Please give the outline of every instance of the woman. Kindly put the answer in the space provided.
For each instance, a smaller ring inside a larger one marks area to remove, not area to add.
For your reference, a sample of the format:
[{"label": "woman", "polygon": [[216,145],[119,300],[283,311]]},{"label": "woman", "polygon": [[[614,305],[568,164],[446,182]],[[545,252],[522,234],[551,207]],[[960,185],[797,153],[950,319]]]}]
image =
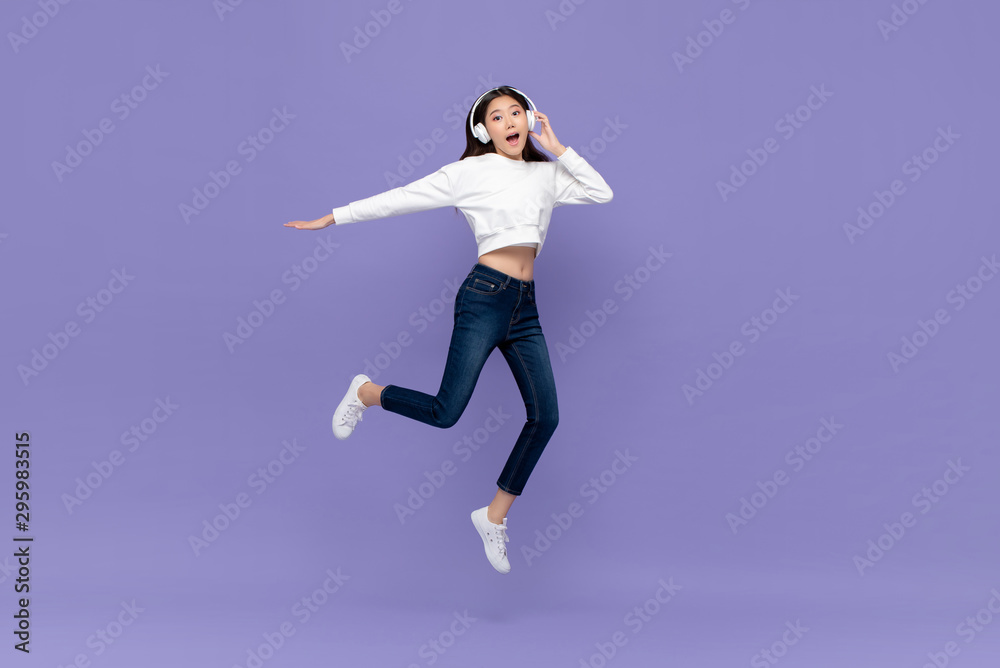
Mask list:
[{"label": "woman", "polygon": [[[367,408],[374,406],[441,428],[453,427],[465,410],[485,362],[494,349],[499,347],[515,378],[526,407],[527,419],[497,482],[498,489],[492,502],[471,515],[491,564],[499,572],[508,574],[506,516],[515,498],[522,493],[527,480],[558,423],[557,395],[551,365],[537,310],[532,266],[543,245],[553,207],[562,205],[611,202],[614,193],[599,173],[572,149],[560,144],[548,120],[518,89],[502,86],[484,93],[470,109],[466,131],[468,146],[459,160],[409,184],[332,210],[331,214],[312,221],[292,221],[284,226],[312,230],[454,205],[465,214],[476,237],[479,258],[457,292],[454,310],[454,327],[443,377],[436,396],[394,385],[376,385],[364,373],[355,376],[332,418],[335,437],[345,439],[352,433]],[[558,158],[555,163],[535,147],[529,135]],[[537,123],[541,132],[532,132]]]}]

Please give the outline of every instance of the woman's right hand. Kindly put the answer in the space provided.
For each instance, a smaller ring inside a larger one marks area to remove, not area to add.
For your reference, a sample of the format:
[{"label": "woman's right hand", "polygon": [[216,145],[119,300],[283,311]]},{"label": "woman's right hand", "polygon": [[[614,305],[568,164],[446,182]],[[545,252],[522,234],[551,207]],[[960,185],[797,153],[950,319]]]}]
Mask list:
[{"label": "woman's right hand", "polygon": [[297,229],[314,230],[322,229],[336,222],[332,213],[312,221],[293,221],[283,224],[287,227],[293,227]]}]

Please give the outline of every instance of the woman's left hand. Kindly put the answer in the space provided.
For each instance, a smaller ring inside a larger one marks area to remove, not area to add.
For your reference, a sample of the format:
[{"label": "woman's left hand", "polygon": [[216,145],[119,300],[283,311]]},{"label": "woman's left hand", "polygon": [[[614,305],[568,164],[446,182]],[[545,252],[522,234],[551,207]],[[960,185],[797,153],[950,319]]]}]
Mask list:
[{"label": "woman's left hand", "polygon": [[536,128],[540,124],[542,133],[530,132],[528,133],[538,141],[542,147],[552,153],[556,153],[557,149],[561,149],[562,147],[551,127],[548,117],[544,114],[537,111],[533,111],[536,121]]}]

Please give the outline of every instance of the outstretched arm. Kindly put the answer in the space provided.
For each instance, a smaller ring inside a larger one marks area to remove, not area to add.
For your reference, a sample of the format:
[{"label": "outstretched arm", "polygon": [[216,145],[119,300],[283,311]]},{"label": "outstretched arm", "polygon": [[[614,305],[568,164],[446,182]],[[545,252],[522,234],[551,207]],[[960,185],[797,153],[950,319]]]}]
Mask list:
[{"label": "outstretched arm", "polygon": [[321,229],[332,224],[340,225],[383,218],[449,206],[457,206],[457,198],[454,183],[459,165],[457,161],[446,165],[435,172],[408,184],[340,207],[334,208],[330,214],[312,221],[294,221],[284,225],[301,229]]},{"label": "outstretched arm", "polygon": [[338,224],[346,224],[383,218],[456,205],[456,190],[454,181],[459,163],[455,162],[444,166],[435,172],[403,186],[333,209],[332,213]]}]

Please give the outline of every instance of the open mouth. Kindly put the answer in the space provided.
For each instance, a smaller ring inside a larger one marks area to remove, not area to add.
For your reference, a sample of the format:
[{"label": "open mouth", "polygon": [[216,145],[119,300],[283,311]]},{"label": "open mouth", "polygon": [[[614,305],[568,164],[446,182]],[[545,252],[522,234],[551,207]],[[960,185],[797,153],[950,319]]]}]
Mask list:
[{"label": "open mouth", "polygon": [[507,142],[512,146],[517,144],[519,140],[519,133],[513,133],[506,138]]}]

